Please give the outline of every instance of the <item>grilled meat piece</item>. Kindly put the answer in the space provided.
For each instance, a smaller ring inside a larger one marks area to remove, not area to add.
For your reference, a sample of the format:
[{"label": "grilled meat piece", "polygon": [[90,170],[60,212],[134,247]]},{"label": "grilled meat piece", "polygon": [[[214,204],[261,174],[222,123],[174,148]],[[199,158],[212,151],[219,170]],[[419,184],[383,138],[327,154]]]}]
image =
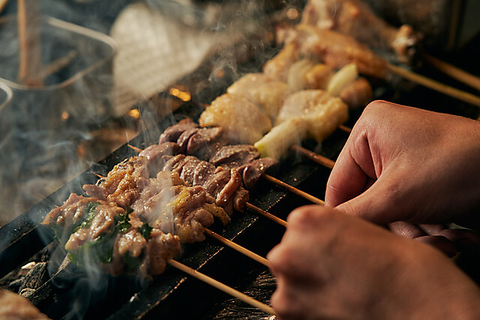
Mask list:
[{"label": "grilled meat piece", "polygon": [[260,158],[260,154],[254,146],[250,145],[228,145],[218,150],[216,154],[208,161],[216,166],[221,166],[227,169],[234,169],[241,174],[244,185],[247,189],[253,189],[261,175],[277,165],[278,161],[272,158]]},{"label": "grilled meat piece", "polygon": [[84,220],[88,214],[88,209],[91,204],[98,204],[100,201],[97,199],[92,198],[88,198],[81,196],[72,193],[62,206],[52,209],[43,220],[43,224],[48,225],[58,225],[64,227],[72,226]]},{"label": "grilled meat piece", "polygon": [[112,275],[117,276],[123,273],[137,273],[145,278],[150,279],[164,272],[168,261],[181,254],[181,244],[178,236],[163,232],[159,229],[153,228],[148,232],[147,238],[142,230],[135,228],[130,228],[129,230],[118,234],[115,238],[111,252],[111,259],[107,262],[102,263],[102,268]]},{"label": "grilled meat piece", "polygon": [[163,273],[169,260],[181,254],[181,245],[178,236],[168,233],[164,233],[160,230],[154,228],[150,233],[149,241],[147,243],[145,254],[145,258],[142,262],[139,269],[143,275],[150,275],[155,276]]},{"label": "grilled meat piece", "polygon": [[339,96],[352,110],[357,108],[366,106],[370,102],[372,101],[373,93],[371,84],[363,77],[359,77],[359,78],[349,85],[348,85],[341,90]]},{"label": "grilled meat piece", "polygon": [[221,147],[227,144],[227,140],[223,137],[223,129],[220,127],[212,127],[210,128],[200,128],[195,131],[189,138],[186,144],[186,149],[184,152],[185,154],[197,156],[201,159],[207,159]]},{"label": "grilled meat piece", "polygon": [[83,188],[89,196],[96,197],[102,200],[113,202],[126,209],[129,206],[138,198],[139,194],[148,181],[150,174],[148,167],[148,161],[146,157],[137,156],[126,160],[118,164],[108,173],[107,177],[100,179],[98,185],[84,185]]},{"label": "grilled meat piece", "polygon": [[214,221],[214,215],[218,216],[224,223],[228,222],[229,218],[225,212],[222,213],[220,208],[213,209],[211,205],[214,201],[213,197],[209,196],[203,188],[199,187],[188,187],[184,181],[180,178],[177,172],[169,172],[163,171],[158,173],[157,178],[151,179],[149,185],[143,189],[139,198],[133,203],[132,208],[135,213],[144,221],[150,225],[163,231],[172,233],[179,236],[181,243],[190,243],[204,240],[204,227],[210,226]]},{"label": "grilled meat piece", "polygon": [[209,162],[216,166],[224,164],[228,164],[228,167],[237,167],[249,163],[254,160],[260,157],[260,154],[256,148],[252,145],[242,145],[228,145],[221,148],[210,158]]},{"label": "grilled meat piece", "polygon": [[[116,276],[120,275],[123,271],[132,272],[137,271],[136,268],[140,261],[140,256],[144,254],[147,243],[147,241],[138,229],[132,227],[126,231],[118,234],[115,239],[112,250],[111,259],[107,262],[103,262],[102,266],[104,270],[113,275]],[[132,260],[136,262],[131,264]]]},{"label": "grilled meat piece", "polygon": [[164,142],[160,144],[154,144],[149,146],[142,151],[139,155],[141,157],[145,157],[148,162],[148,169],[150,173],[154,173],[160,171],[159,167],[161,166],[160,162],[163,155],[170,154],[176,154],[180,151],[180,147],[177,143],[173,142]]},{"label": "grilled meat piece", "polygon": [[243,76],[231,85],[227,90],[227,93],[241,96],[254,103],[268,116],[272,122],[274,122],[279,110],[288,94],[288,88],[287,83],[260,73],[250,73]]},{"label": "grilled meat piece", "polygon": [[302,24],[291,30],[287,41],[295,42],[299,48],[301,55],[306,57],[313,56],[319,59],[335,70],[352,63],[356,64],[359,73],[370,76],[382,79],[387,80],[391,77],[387,61],[377,55],[366,46],[358,42],[350,36],[326,29],[322,29],[315,26]]},{"label": "grilled meat piece", "polygon": [[165,142],[177,142],[181,134],[189,129],[196,128],[198,127],[198,124],[194,122],[191,118],[185,118],[180,121],[176,124],[166,128],[159,138],[159,144],[161,144]]},{"label": "grilled meat piece", "polygon": [[51,226],[56,233],[57,238],[67,240],[72,231],[80,225],[87,219],[92,219],[98,212],[108,212],[111,210],[125,211],[121,208],[119,208],[115,205],[93,197],[83,197],[72,193],[66,201],[60,206],[51,210],[46,216],[43,221],[42,224]]},{"label": "grilled meat piece", "polygon": [[278,161],[276,159],[268,157],[260,158],[252,161],[237,168],[237,171],[242,174],[242,179],[244,184],[247,189],[253,189],[256,185],[261,176],[270,169],[278,165]]},{"label": "grilled meat piece", "polygon": [[234,209],[238,211],[243,211],[245,204],[248,200],[248,192],[243,192],[242,181],[240,175],[235,169],[229,170],[224,170],[220,167],[216,167],[212,164],[192,156],[187,156],[181,154],[174,156],[165,156],[165,164],[163,170],[177,172],[183,180],[195,186],[202,186],[207,192],[207,193],[215,198],[215,204],[225,209],[228,215],[232,215]]},{"label": "grilled meat piece", "polygon": [[70,237],[65,246],[66,251],[72,251],[88,242],[93,241],[106,233],[111,231],[115,225],[116,219],[122,215],[125,215],[125,210],[122,208],[111,203],[106,203],[108,204],[99,205],[95,208]]},{"label": "grilled meat piece", "polygon": [[334,97],[322,90],[305,90],[295,93],[288,97],[277,118],[278,123],[286,122],[295,119],[299,119],[304,122],[303,124],[306,129],[306,134],[320,142],[322,141],[348,119],[348,107],[340,98]]},{"label": "grilled meat piece", "polygon": [[[291,41],[286,43],[285,44],[281,51],[271,59],[266,62],[263,68],[263,73],[268,77],[280,81],[287,82],[288,78],[288,74],[291,67],[294,63],[300,59],[300,47],[298,43]],[[284,41],[284,39],[281,40]]]},{"label": "grilled meat piece", "polygon": [[410,62],[415,52],[415,48],[422,37],[414,31],[412,27],[408,25],[403,25],[398,29],[390,25],[375,14],[368,5],[358,0],[309,0],[304,9],[301,22],[321,28],[332,30],[348,35],[375,50],[378,49],[395,55],[398,62],[406,63]]},{"label": "grilled meat piece", "polygon": [[171,154],[183,153],[196,156],[202,159],[207,159],[220,147],[227,144],[226,140],[223,136],[223,130],[221,127],[203,128],[199,128],[197,124],[190,118],[186,118],[176,124],[169,127],[162,133],[159,139],[159,146],[167,142],[178,144],[178,149]]},{"label": "grilled meat piece", "polygon": [[200,126],[204,127],[217,126],[223,128],[225,136],[231,144],[243,143],[252,144],[257,141],[267,132],[271,129],[271,119],[264,113],[253,103],[242,96],[227,93],[215,99],[206,109],[201,115],[199,120]]}]

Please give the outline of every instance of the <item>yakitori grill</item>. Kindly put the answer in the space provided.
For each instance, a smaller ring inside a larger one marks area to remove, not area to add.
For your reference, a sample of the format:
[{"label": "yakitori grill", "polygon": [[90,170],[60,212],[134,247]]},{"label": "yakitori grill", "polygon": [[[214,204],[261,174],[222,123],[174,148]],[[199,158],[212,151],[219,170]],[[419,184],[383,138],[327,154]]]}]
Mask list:
[{"label": "yakitori grill", "polygon": [[[423,14],[435,17],[429,25],[419,23],[418,11],[407,10],[412,1],[319,0],[315,1],[180,1],[119,1],[106,16],[99,14],[101,4],[69,1],[64,10],[77,9],[73,23],[39,15],[38,0],[17,1],[6,4],[0,26],[0,43],[18,42],[7,50],[0,49],[0,61],[19,54],[15,72],[0,73],[0,113],[4,114],[0,151],[8,156],[1,163],[2,216],[0,231],[0,286],[3,296],[20,310],[28,307],[40,317],[59,319],[275,319],[269,299],[277,287],[265,256],[283,238],[289,213],[297,207],[313,203],[322,205],[329,174],[358,117],[369,102],[381,99],[476,119],[479,115],[477,46],[479,25],[469,18],[470,1],[435,1],[421,8]],[[477,249],[467,247],[456,256],[456,263],[477,282]],[[56,15],[64,13],[53,5],[43,11]],[[50,36],[37,34],[31,28],[42,26]]]}]

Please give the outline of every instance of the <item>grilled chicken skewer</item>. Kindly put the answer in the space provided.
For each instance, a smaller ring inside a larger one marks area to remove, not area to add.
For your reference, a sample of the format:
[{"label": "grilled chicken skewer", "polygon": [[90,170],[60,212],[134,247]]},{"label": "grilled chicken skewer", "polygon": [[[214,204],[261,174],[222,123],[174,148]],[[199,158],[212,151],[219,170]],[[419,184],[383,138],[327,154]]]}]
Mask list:
[{"label": "grilled chicken skewer", "polygon": [[[113,256],[106,261],[101,260],[103,268],[115,275],[132,267],[129,261],[141,256],[143,251],[145,258],[136,262],[144,275],[153,276],[163,272],[168,263],[185,271],[185,267],[172,259],[181,252],[180,242],[202,241],[201,237],[187,225],[187,233],[181,231],[179,235],[164,234],[160,229],[165,222],[157,223],[159,219],[155,220],[152,228],[138,217],[145,219],[150,212],[149,208],[154,208],[150,200],[161,194],[165,190],[149,189],[150,185],[156,186],[157,180],[164,179],[161,175],[171,175],[171,186],[180,188],[179,197],[186,190],[199,191],[199,187],[187,187],[182,185],[176,172],[169,173],[162,171],[157,174],[157,178],[146,181],[149,176],[146,159],[142,157],[134,157],[117,165],[98,185],[84,185],[88,193],[98,195],[101,199],[83,197],[72,194],[62,207],[58,207],[48,214],[44,223],[62,227],[62,232],[56,234],[61,238],[63,233],[70,234],[72,227],[74,233],[70,236],[65,246],[71,257],[81,264],[86,248],[90,249],[103,239],[114,239],[108,243],[113,244]],[[195,276],[210,284],[272,314],[271,308],[197,272],[190,269],[189,273],[193,272]],[[193,202],[198,202],[198,198],[202,193],[181,199],[175,198],[160,208],[168,207],[182,218],[186,212],[181,213],[182,208],[192,209],[191,204],[182,204],[193,196]],[[229,245],[250,257],[268,266],[268,262],[257,259],[241,247],[230,242]],[[101,259],[106,250],[91,250]],[[208,230],[207,233],[226,243],[225,239]],[[154,195],[146,201],[142,200],[145,194]],[[205,212],[199,221],[208,224],[205,220]],[[124,208],[133,208],[132,212],[126,212]],[[159,235],[161,238],[152,238],[153,234]],[[140,209],[138,201],[143,205]],[[113,224],[113,230],[108,227]]]},{"label": "grilled chicken skewer", "polygon": [[[245,202],[245,207],[250,209],[264,216],[273,221],[282,225],[286,226],[286,222],[283,220],[253,205],[248,202]],[[236,149],[237,154],[233,153],[228,156],[228,159],[233,161],[237,158],[241,157],[245,157],[247,150],[250,154],[250,159],[254,159],[259,156],[255,153],[251,154],[252,150],[251,145],[250,147],[244,146],[236,146],[241,148]],[[162,149],[162,147],[158,145],[153,145],[144,150],[130,145],[128,146],[140,154],[146,155],[150,152],[152,159],[159,156],[154,154],[154,150]],[[187,119],[182,122],[176,125],[171,127],[171,130],[166,130],[167,134],[170,131],[176,130],[183,127],[184,133],[189,129],[184,128],[188,123],[188,127],[193,126],[196,128],[195,124],[189,119]],[[312,196],[307,194],[291,186],[287,186],[291,191],[301,196],[305,197],[309,200],[312,200],[316,203],[320,203],[321,199],[317,199]],[[261,171],[260,174],[256,174],[257,178],[261,176],[272,182],[279,184],[279,180],[272,177],[264,173],[262,175]],[[213,157],[214,162],[220,161],[220,157]],[[253,186],[254,183],[250,181],[247,185]],[[180,137],[183,134],[175,134],[174,136]],[[160,142],[165,139],[160,138]],[[204,147],[208,149],[208,145]],[[175,140],[174,138],[171,139]]]},{"label": "grilled chicken skewer", "polygon": [[[304,55],[315,55],[321,58],[328,65],[338,68],[352,62],[356,63],[360,73],[386,80],[390,79],[393,73],[416,83],[474,105],[480,106],[480,98],[474,95],[454,88],[430,79],[403,68],[398,67],[390,64],[385,60],[371,51],[366,46],[359,43],[349,36],[332,31],[308,25],[299,25],[294,29],[289,30],[286,39],[286,43],[292,42],[294,48]],[[292,53],[291,57],[296,57]]]},{"label": "grilled chicken skewer", "polygon": [[404,24],[398,29],[392,26],[375,14],[368,5],[358,0],[309,0],[303,11],[301,23],[315,26],[319,28],[331,30],[351,36],[359,42],[367,45],[375,51],[385,52],[389,56],[393,54],[397,62],[410,64],[413,57],[418,56],[431,65],[440,71],[463,83],[480,90],[480,80],[479,78],[428,54],[424,52],[417,53],[422,49],[419,45],[422,40],[423,36],[413,30],[411,26]]},{"label": "grilled chicken skewer", "polygon": [[304,8],[302,16],[301,23],[315,26],[319,28],[331,30],[351,36],[359,42],[367,45],[374,50],[385,52],[389,55],[394,55],[397,61],[403,63],[410,63],[417,49],[418,44],[422,39],[422,35],[415,32],[411,26],[407,25],[403,25],[398,29],[392,26],[376,15],[366,4],[359,0],[309,0]]},{"label": "grilled chicken skewer", "polygon": [[[169,240],[186,243],[204,240],[204,228],[213,223],[213,216],[217,217],[225,224],[229,222],[232,210],[242,211],[249,193],[241,187],[242,178],[238,172],[243,166],[243,181],[248,186],[250,180],[248,172],[249,167],[232,161],[238,155],[252,154],[251,150],[234,148],[234,153],[216,152],[211,160],[218,163],[230,160],[231,170],[218,170],[214,165],[191,156],[166,156],[182,146],[168,141],[155,145],[141,151],[140,156],[131,158],[117,165],[95,185],[83,185],[90,198],[85,198],[72,195],[62,207],[52,210],[43,223],[57,225],[78,225],[77,221],[84,221],[72,231],[67,228],[67,236],[66,249],[73,253],[82,252],[85,245],[113,229],[116,234],[109,243],[114,246],[113,257],[108,259],[104,265],[112,274],[119,274],[124,268],[125,253],[134,259],[141,255],[150,236],[151,229],[165,232],[176,230],[176,236],[165,235]],[[187,128],[183,122],[183,131],[166,130],[160,139],[188,142],[185,151],[192,151],[192,141],[203,140],[191,134],[198,130],[189,123]],[[260,159],[254,154],[247,158],[250,162],[260,164],[260,170],[268,163],[268,159]],[[256,260],[267,265],[265,259],[257,256]],[[200,130],[211,138],[211,130]],[[186,179],[193,187],[187,187],[181,178]],[[172,212],[173,216],[160,214],[166,210]],[[153,275],[163,272],[161,269],[153,271]],[[188,130],[188,139],[181,137]],[[151,173],[158,172],[155,178],[150,177]],[[244,250],[248,256],[255,255]],[[132,237],[133,243],[126,240]],[[169,174],[164,170],[173,171]],[[214,139],[209,142],[219,142]]]}]

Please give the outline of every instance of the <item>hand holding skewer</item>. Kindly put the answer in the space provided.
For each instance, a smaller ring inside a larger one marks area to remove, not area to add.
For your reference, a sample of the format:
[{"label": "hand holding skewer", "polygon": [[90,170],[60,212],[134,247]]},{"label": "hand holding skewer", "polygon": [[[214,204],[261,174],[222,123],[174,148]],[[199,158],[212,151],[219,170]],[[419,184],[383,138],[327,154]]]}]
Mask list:
[{"label": "hand holding skewer", "polygon": [[[376,223],[383,224],[398,220],[420,223],[443,222],[453,219],[459,223],[466,223],[472,226],[478,225],[478,220],[469,215],[472,209],[480,208],[479,196],[480,187],[478,183],[480,156],[479,146],[480,136],[480,124],[474,120],[416,109],[384,102],[374,102],[367,107],[364,114],[358,121],[336,163],[327,185],[326,203],[353,215],[357,215]],[[419,192],[423,192],[423,196],[419,197]]]},{"label": "hand holding skewer", "polygon": [[443,254],[431,247],[391,233],[380,227],[330,208],[312,205],[293,210],[288,219],[289,226],[280,244],[267,255],[277,282],[277,291],[272,295],[271,304],[280,319],[396,319],[444,319],[455,318],[460,310],[465,310],[465,319],[474,319],[479,316],[480,289]]},{"label": "hand holding skewer", "polygon": [[[415,223],[442,223],[452,221],[462,222],[472,227],[478,226],[478,218],[471,213],[479,208],[479,150],[480,126],[476,121],[376,101],[369,106],[352,131],[345,147],[335,165],[327,186],[326,207],[308,206],[295,209],[288,217],[289,227],[281,243],[267,255],[277,280],[278,289],[272,298],[272,305],[281,319],[324,318],[351,319],[426,318],[458,317],[458,310],[467,310],[463,315],[467,320],[479,317],[480,288],[443,254],[422,243],[407,238],[416,237],[420,231],[463,242],[478,247],[480,243],[477,235],[467,230],[449,230],[437,225],[420,224],[417,228],[394,221],[405,220]],[[359,216],[380,224],[389,224],[392,232],[358,218]],[[406,237],[397,236],[398,231],[412,233]]]}]

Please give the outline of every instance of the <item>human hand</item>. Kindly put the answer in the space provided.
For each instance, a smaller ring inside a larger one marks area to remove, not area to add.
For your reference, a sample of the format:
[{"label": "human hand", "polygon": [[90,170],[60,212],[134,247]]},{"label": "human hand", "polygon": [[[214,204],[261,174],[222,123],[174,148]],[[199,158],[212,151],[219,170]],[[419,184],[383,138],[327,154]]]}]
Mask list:
[{"label": "human hand", "polygon": [[479,319],[480,289],[444,255],[427,245],[394,234],[383,228],[333,209],[319,206],[305,206],[295,210],[288,216],[288,228],[281,242],[267,256],[271,265],[271,269],[277,280],[277,289],[270,302],[280,320],[322,319]]},{"label": "human hand", "polygon": [[336,207],[349,214],[359,216],[376,223],[385,225],[395,221],[406,221],[414,223],[436,223],[455,222],[469,226],[480,226],[480,217],[477,212],[480,208],[480,123],[470,119],[427,111],[376,100],[368,106],[354,127],[346,144],[339,156],[327,184],[326,197],[326,205]]}]

